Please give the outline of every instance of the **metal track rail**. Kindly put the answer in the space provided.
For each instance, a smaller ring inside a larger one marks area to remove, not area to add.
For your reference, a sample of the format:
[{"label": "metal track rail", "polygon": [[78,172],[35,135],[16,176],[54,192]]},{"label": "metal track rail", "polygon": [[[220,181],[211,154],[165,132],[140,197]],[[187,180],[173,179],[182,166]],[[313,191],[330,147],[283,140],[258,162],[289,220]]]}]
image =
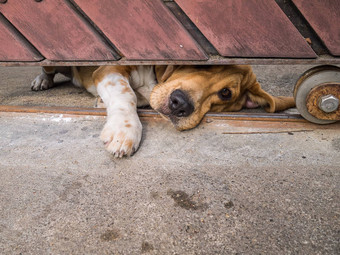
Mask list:
[{"label": "metal track rail", "polygon": [[[61,114],[79,115],[100,116],[106,116],[106,109],[102,108],[90,108],[68,107],[55,107],[33,106],[20,106],[4,105],[0,105],[0,112],[9,112],[32,113],[38,113]],[[220,112],[218,113],[212,112],[206,114],[206,118],[214,119],[227,120],[255,120],[278,121],[285,121],[304,122],[304,119],[298,114],[292,114],[278,113],[274,114],[268,113],[262,113],[226,112]],[[150,117],[161,118],[160,114],[153,110],[145,109],[138,109],[138,113],[140,117]]]}]

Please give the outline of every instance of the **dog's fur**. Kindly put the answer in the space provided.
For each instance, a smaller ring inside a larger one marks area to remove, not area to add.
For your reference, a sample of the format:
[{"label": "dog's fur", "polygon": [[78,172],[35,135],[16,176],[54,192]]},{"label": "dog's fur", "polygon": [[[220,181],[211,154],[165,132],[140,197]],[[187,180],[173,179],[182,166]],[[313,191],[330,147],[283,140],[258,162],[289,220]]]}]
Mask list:
[{"label": "dog's fur", "polygon": [[42,72],[32,83],[32,90],[42,90],[54,87],[53,78],[56,73],[61,73],[71,78],[74,85],[85,87],[91,93],[101,97],[107,108],[107,121],[101,134],[101,139],[104,143],[107,150],[117,157],[130,156],[137,150],[141,139],[142,126],[136,111],[136,107],[149,105],[163,116],[171,121],[174,126],[179,130],[191,129],[197,126],[208,111],[238,111],[244,108],[253,108],[261,106],[268,112],[280,111],[296,106],[292,97],[274,97],[262,90],[250,66],[228,65],[230,66],[112,66],[90,67],[44,67]]}]

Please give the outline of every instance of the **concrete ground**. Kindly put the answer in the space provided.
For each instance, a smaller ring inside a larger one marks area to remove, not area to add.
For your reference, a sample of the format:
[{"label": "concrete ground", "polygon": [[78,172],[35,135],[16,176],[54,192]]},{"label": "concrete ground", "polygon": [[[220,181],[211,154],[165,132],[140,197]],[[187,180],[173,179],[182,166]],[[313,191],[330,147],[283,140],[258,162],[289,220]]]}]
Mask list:
[{"label": "concrete ground", "polygon": [[[0,254],[339,254],[340,218],[339,176],[340,160],[340,123],[326,126],[319,126],[301,122],[282,122],[205,119],[199,127],[190,131],[178,132],[165,121],[157,117],[143,118],[143,142],[136,154],[131,158],[115,159],[106,152],[98,137],[105,121],[105,117],[87,116],[70,116],[55,114],[0,113]],[[64,85],[49,91],[35,93],[28,90],[30,81],[40,70],[36,68],[0,68],[0,104],[14,105],[93,106],[94,99],[82,90]],[[255,67],[262,85],[275,94],[290,94],[294,81],[305,67]]]}]

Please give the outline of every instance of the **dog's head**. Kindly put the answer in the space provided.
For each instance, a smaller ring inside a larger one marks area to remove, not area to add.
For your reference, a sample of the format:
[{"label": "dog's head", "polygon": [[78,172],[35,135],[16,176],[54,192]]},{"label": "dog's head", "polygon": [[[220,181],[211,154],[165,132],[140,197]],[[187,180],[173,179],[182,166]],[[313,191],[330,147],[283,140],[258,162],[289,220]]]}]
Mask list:
[{"label": "dog's head", "polygon": [[244,108],[254,108],[259,106],[263,106],[267,112],[273,112],[283,110],[294,106],[294,102],[293,98],[278,97],[273,97],[261,89],[260,84],[256,81],[256,77],[250,66],[241,66],[229,65],[227,66],[156,66],[155,69],[158,83],[153,90],[150,97],[150,105],[162,115],[170,120],[178,130],[184,130],[193,128],[198,125],[204,116],[209,111],[214,111],[218,112],[225,111],[238,111]]}]

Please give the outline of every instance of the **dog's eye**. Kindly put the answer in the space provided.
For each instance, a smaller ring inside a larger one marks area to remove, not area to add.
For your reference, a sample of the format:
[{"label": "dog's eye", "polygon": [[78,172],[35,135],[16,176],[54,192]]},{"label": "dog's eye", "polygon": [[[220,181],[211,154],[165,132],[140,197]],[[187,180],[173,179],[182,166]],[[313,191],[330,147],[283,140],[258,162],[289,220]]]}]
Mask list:
[{"label": "dog's eye", "polygon": [[218,92],[218,96],[219,96],[221,100],[230,100],[232,95],[232,93],[229,89],[225,88],[223,89]]}]

